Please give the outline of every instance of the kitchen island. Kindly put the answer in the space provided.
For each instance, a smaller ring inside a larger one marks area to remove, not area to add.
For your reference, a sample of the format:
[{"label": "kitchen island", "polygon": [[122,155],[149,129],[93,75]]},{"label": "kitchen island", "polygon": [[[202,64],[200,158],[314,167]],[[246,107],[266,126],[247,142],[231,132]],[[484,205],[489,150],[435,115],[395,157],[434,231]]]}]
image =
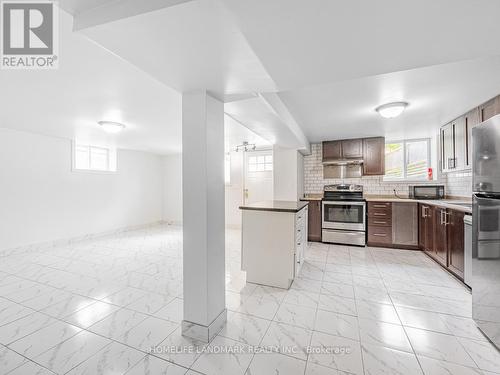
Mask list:
[{"label": "kitchen island", "polygon": [[296,201],[263,201],[239,207],[242,211],[242,252],[241,267],[247,274],[247,282],[288,289],[295,278],[298,274],[303,263],[307,240],[308,202]]}]

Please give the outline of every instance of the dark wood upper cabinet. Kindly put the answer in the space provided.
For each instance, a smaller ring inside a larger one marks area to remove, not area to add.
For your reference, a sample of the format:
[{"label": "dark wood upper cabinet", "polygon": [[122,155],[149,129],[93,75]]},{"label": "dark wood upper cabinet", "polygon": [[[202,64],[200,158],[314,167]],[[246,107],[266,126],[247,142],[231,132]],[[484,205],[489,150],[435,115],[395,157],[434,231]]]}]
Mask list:
[{"label": "dark wood upper cabinet", "polygon": [[363,175],[385,175],[385,137],[376,137],[374,138],[369,138],[363,139]]},{"label": "dark wood upper cabinet", "polygon": [[322,155],[323,161],[331,159],[341,159],[342,157],[342,145],[341,141],[326,141],[322,143]]},{"label": "dark wood upper cabinet", "polygon": [[498,114],[500,114],[500,96],[498,96],[494,98],[483,104],[479,107],[480,122],[486,121],[488,119]]},{"label": "dark wood upper cabinet", "polygon": [[448,261],[448,268],[459,277],[463,279],[464,275],[464,225],[463,221],[464,217],[464,213],[459,211],[448,209],[446,221],[447,229],[447,239]]},{"label": "dark wood upper cabinet", "polygon": [[479,109],[475,108],[464,115],[465,121],[465,133],[466,131],[465,142],[466,153],[465,155],[466,159],[465,162],[465,166],[469,168],[472,166],[472,129],[480,123]]},{"label": "dark wood upper cabinet", "polygon": [[361,139],[350,139],[348,140],[343,140],[341,141],[342,147],[342,154],[343,158],[350,159],[361,159],[363,156],[363,140]]},{"label": "dark wood upper cabinet", "polygon": [[322,238],[322,204],[321,200],[310,200],[308,207],[308,240],[311,242],[321,242]]}]

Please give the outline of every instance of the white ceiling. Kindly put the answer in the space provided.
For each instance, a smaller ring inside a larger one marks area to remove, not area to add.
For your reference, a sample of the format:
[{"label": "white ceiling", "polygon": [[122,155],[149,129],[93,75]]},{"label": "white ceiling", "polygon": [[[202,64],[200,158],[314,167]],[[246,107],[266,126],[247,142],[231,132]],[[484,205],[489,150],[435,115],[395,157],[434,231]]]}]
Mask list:
[{"label": "white ceiling", "polygon": [[[71,138],[75,136],[92,140],[115,143],[120,147],[166,153],[179,152],[181,147],[181,92],[204,88],[226,102],[227,111],[268,141],[282,145],[303,143],[303,131],[310,141],[359,136],[382,135],[392,138],[429,135],[434,132],[438,126],[500,92],[500,22],[500,0],[426,0],[412,1],[390,0],[355,0],[343,1],[321,0],[140,0],[60,0],[61,6],[75,16],[78,32],[73,32],[70,17],[62,11],[60,69],[55,71],[0,71],[0,83],[10,89],[1,91],[0,126]],[[378,105],[391,100],[409,100],[410,106],[401,117],[393,120],[383,120],[372,110]],[[115,137],[105,136],[96,125],[96,121],[105,119],[125,122],[129,129]],[[283,102],[289,111],[278,111],[257,101],[270,93],[278,93],[275,102]],[[241,135],[236,135],[234,142],[240,143]]]},{"label": "white ceiling", "polygon": [[236,94],[276,90],[274,82],[266,71],[240,31],[233,22],[233,18],[219,2],[214,0],[197,0],[118,20],[82,30],[87,36],[111,51],[136,65],[160,81],[180,92],[202,89],[206,89],[220,99]]},{"label": "white ceiling", "polygon": [[[303,131],[311,142],[333,139],[384,135],[391,139],[431,136],[435,135],[439,126],[444,124],[494,96],[500,93],[500,56],[489,58],[435,66],[369,77],[283,92],[279,96],[302,126]],[[402,115],[394,119],[384,119],[374,111],[378,105],[394,101],[408,101],[409,105]]]},{"label": "white ceiling", "polygon": [[[0,70],[0,101],[1,105],[0,118],[0,127],[29,131],[42,134],[67,138],[76,138],[97,143],[114,144],[122,148],[141,150],[163,154],[180,152],[181,138],[181,97],[179,93],[154,79],[129,63],[110,53],[83,36],[71,31],[71,17],[62,10],[61,15],[60,68],[52,71]],[[96,123],[100,120],[109,120],[123,122],[128,128],[120,134],[111,136],[105,134]]]},{"label": "white ceiling", "polygon": [[241,31],[280,90],[297,88],[451,62],[500,54],[500,23],[498,19],[500,4],[499,0],[405,0],[353,0],[343,1],[321,0],[221,0],[233,15]]}]

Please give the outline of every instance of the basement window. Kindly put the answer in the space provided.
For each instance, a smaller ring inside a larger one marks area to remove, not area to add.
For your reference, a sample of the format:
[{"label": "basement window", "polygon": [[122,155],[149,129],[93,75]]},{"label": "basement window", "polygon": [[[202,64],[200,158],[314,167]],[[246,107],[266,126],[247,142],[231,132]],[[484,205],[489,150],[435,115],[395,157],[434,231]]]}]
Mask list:
[{"label": "basement window", "polygon": [[408,180],[415,181],[428,180],[428,169],[431,165],[430,154],[430,139],[414,139],[408,140],[386,143],[385,148],[385,173],[384,180],[389,181]]},{"label": "basement window", "polygon": [[74,143],[73,152],[73,169],[80,171],[107,172],[116,172],[117,168],[117,159],[116,150],[113,148]]}]

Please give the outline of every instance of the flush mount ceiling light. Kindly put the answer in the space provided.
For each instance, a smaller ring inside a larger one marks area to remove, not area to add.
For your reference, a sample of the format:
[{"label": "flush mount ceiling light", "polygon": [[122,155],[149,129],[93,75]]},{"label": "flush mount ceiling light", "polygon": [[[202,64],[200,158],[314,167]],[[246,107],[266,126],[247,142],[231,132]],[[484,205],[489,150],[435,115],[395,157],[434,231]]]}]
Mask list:
[{"label": "flush mount ceiling light", "polygon": [[121,132],[124,128],[125,130],[125,125],[117,122],[107,121],[99,121],[98,123],[102,128],[105,132],[115,134]]},{"label": "flush mount ceiling light", "polygon": [[391,102],[393,103],[388,103],[380,106],[375,109],[382,117],[387,118],[394,118],[400,115],[405,109],[408,105],[408,103],[406,102]]}]

